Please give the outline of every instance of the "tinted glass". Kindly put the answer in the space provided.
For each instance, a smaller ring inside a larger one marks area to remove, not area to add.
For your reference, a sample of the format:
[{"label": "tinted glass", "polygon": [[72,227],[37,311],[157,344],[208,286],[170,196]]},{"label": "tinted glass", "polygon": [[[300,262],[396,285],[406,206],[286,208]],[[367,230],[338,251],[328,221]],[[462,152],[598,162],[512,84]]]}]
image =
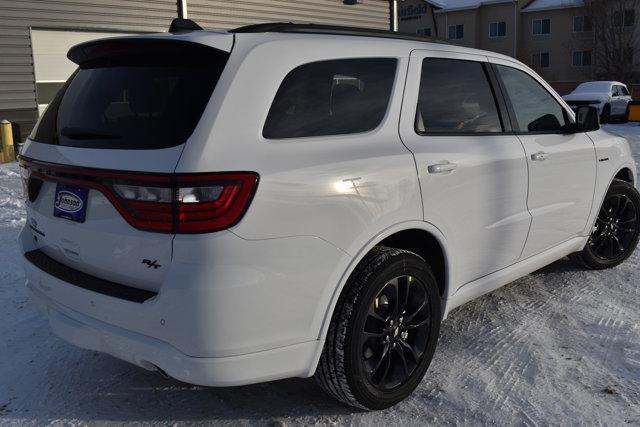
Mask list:
[{"label": "tinted glass", "polygon": [[191,135],[201,116],[226,62],[228,54],[205,46],[188,43],[170,43],[159,46],[157,41],[152,41],[154,53],[149,55],[145,45],[135,45],[130,51],[96,59],[87,59],[49,106],[33,136],[36,141],[76,147],[120,149],[158,149],[182,144]]},{"label": "tinted glass", "polygon": [[459,133],[502,132],[502,127],[494,97],[486,74],[482,65],[478,62],[442,59],[424,59],[422,67],[416,122],[417,133],[434,132]]},{"label": "tinted glass", "polygon": [[516,117],[519,130],[525,132],[562,132],[566,123],[562,107],[548,91],[532,77],[517,69],[499,65],[497,68],[501,77]]},{"label": "tinted glass", "polygon": [[363,58],[314,62],[300,66],[289,73],[281,85],[271,106],[263,132],[265,138],[276,139],[358,133],[372,130],[380,124],[386,112],[395,76],[397,60],[390,58]]}]

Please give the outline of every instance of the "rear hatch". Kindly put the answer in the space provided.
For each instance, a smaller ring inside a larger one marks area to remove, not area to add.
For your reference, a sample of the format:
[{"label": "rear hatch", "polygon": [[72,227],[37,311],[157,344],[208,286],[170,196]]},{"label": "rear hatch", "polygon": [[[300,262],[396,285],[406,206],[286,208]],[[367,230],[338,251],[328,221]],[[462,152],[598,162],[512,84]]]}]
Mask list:
[{"label": "rear hatch", "polygon": [[[67,57],[80,66],[46,110],[21,153],[25,190],[28,194],[28,221],[36,246],[49,257],[68,267],[105,280],[152,291],[159,289],[171,261],[173,236],[180,226],[183,232],[198,232],[198,224],[189,226],[179,225],[176,219],[178,195],[188,200],[213,202],[224,196],[225,185],[209,186],[203,180],[177,188],[177,179],[173,174],[183,148],[201,118],[227,61],[232,44],[232,36],[227,34],[211,35],[207,38],[218,43],[200,44],[181,36],[169,35],[109,39],[82,44],[71,49]],[[213,182],[217,177],[203,177]]]}]

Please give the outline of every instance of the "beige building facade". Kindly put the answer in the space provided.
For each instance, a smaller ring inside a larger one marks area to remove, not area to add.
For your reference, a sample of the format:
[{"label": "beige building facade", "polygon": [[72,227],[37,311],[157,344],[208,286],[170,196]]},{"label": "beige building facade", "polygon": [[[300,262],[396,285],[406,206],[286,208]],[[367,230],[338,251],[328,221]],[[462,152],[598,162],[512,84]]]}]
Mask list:
[{"label": "beige building facade", "polygon": [[[406,2],[429,4],[428,13],[436,18],[434,26],[437,30],[432,36],[446,40],[453,44],[492,51],[515,57],[533,68],[562,94],[568,93],[581,82],[601,78],[596,71],[595,58],[593,52],[594,39],[592,24],[581,0],[406,0]],[[414,28],[400,20],[399,31],[417,33]],[[635,31],[636,22],[628,22],[630,26],[629,31]],[[638,67],[635,57],[629,66]],[[640,9],[634,13],[640,18]],[[400,0],[400,4],[406,3]]]}]

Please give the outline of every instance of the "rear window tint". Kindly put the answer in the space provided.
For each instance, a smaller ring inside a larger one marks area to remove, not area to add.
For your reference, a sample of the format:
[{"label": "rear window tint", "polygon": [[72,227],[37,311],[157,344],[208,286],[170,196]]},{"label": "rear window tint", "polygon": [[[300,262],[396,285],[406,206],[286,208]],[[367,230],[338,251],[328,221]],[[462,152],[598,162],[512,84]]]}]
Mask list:
[{"label": "rear window tint", "polygon": [[423,61],[416,119],[416,130],[419,134],[434,133],[493,133],[502,132],[502,126],[492,89],[487,76],[481,63],[472,61],[428,58]]},{"label": "rear window tint", "polygon": [[386,112],[396,72],[397,60],[392,58],[362,58],[314,62],[297,67],[286,76],[277,93],[270,109],[263,132],[264,138],[277,139],[359,133],[371,130],[380,124]]},{"label": "rear window tint", "polygon": [[121,40],[110,53],[108,43],[92,46],[101,55],[85,57],[79,68],[50,104],[31,138],[39,142],[87,148],[130,149],[158,149],[179,145],[186,141],[199,121],[227,60],[228,54],[206,46],[183,42],[148,40],[143,42],[137,41],[130,46]]}]

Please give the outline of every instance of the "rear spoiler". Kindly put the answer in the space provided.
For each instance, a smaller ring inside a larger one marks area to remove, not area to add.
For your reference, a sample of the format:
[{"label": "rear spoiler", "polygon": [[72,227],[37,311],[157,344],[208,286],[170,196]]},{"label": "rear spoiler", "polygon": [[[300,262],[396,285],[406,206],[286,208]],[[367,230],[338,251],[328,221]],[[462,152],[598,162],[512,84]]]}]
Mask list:
[{"label": "rear spoiler", "polygon": [[81,66],[102,65],[106,62],[110,63],[115,62],[163,62],[170,58],[173,62],[177,58],[184,62],[197,61],[201,62],[215,52],[224,54],[228,54],[228,52],[200,43],[183,39],[172,39],[165,37],[141,37],[121,37],[96,40],[82,43],[71,48],[67,54],[68,59]]}]

